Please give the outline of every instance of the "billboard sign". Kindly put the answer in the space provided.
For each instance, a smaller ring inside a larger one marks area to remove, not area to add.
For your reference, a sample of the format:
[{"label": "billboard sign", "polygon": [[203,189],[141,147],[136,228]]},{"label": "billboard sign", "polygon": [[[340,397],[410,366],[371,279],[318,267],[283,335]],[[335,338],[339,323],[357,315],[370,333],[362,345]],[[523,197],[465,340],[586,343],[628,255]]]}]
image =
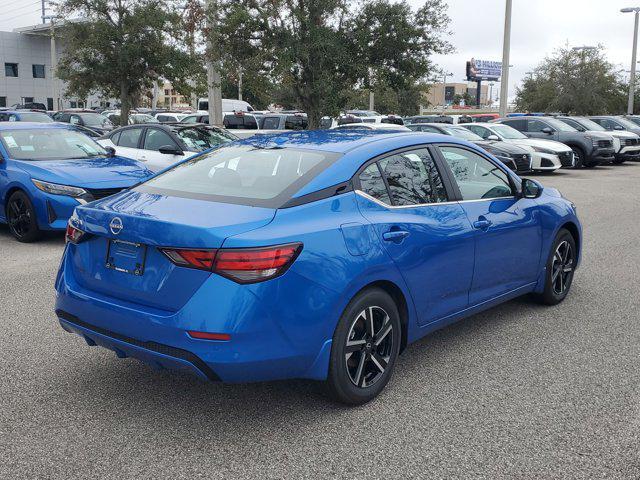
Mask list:
[{"label": "billboard sign", "polygon": [[494,61],[478,60],[473,58],[466,63],[467,81],[488,80],[498,81],[502,71],[502,62]]}]

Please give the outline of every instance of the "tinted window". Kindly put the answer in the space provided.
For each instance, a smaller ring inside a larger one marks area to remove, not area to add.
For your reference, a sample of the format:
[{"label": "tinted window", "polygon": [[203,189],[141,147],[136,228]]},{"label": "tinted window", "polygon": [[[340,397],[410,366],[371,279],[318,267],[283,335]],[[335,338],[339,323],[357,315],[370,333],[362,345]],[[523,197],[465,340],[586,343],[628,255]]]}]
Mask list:
[{"label": "tinted window", "polygon": [[527,131],[527,120],[509,120],[502,122],[502,123],[512,127],[513,128],[519,131],[524,132],[522,131]]},{"label": "tinted window", "polygon": [[265,117],[263,123],[262,128],[265,129],[277,129],[279,128],[280,118],[278,117]]},{"label": "tinted window", "polygon": [[257,129],[258,127],[255,117],[251,116],[243,115],[225,115],[223,123],[226,128],[233,129]]},{"label": "tinted window", "polygon": [[175,142],[168,133],[163,130],[158,129],[154,128],[149,128],[146,133],[144,145],[144,149],[149,150],[159,151],[160,148],[166,146],[176,146]]},{"label": "tinted window", "polygon": [[359,176],[360,187],[363,192],[376,199],[388,205],[391,204],[387,189],[379,169],[377,163],[373,163],[366,168]]},{"label": "tinted window", "polygon": [[162,123],[169,122],[176,122],[176,118],[172,116],[164,115],[159,115],[156,117],[158,121]]},{"label": "tinted window", "polygon": [[379,162],[380,168],[387,181],[393,205],[401,206],[410,205],[442,202],[447,200],[447,195],[440,176],[427,149],[419,149],[393,155],[384,159]]},{"label": "tinted window", "polygon": [[257,149],[253,146],[231,146],[218,149],[181,163],[164,173],[151,179],[139,188],[143,191],[152,191],[185,197],[276,208],[281,206],[310,179],[325,168],[339,156],[333,153],[289,148],[281,149]]},{"label": "tinted window", "polygon": [[18,64],[16,63],[5,63],[5,76],[10,77],[18,77]]},{"label": "tinted window", "polygon": [[287,116],[285,119],[285,129],[292,130],[303,130],[307,128],[307,118],[300,116]]},{"label": "tinted window", "polygon": [[138,148],[138,146],[142,130],[141,128],[131,128],[133,129],[122,130],[121,133],[118,144],[116,145],[123,147],[134,148]]},{"label": "tinted window", "polygon": [[492,163],[478,154],[458,147],[440,147],[441,151],[454,176],[461,193],[463,200],[472,200],[508,197],[513,195],[507,174]]},{"label": "tinted window", "polygon": [[110,137],[111,142],[116,145],[118,145],[118,143],[120,136],[121,132],[118,132],[114,134]]}]

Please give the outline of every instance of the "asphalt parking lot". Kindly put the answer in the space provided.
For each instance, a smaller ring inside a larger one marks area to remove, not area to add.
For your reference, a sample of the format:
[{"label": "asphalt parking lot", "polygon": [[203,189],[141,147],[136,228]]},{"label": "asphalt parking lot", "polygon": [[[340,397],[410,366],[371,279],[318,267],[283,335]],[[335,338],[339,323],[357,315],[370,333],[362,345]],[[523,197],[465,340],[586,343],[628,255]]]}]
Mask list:
[{"label": "asphalt parking lot", "polygon": [[640,163],[558,173],[536,177],[547,185],[557,187],[578,206],[585,229],[583,264],[576,274],[572,292],[563,304],[549,309],[521,298],[446,328],[409,347],[401,358],[392,381],[380,398],[360,408],[348,408],[328,402],[316,383],[296,381],[243,385],[213,384],[154,370],[132,359],[120,360],[107,350],[88,347],[80,337],[64,333],[53,314],[53,283],[64,241],[57,235],[35,245],[18,244],[0,226],[0,478],[362,478],[640,478],[640,212]]}]

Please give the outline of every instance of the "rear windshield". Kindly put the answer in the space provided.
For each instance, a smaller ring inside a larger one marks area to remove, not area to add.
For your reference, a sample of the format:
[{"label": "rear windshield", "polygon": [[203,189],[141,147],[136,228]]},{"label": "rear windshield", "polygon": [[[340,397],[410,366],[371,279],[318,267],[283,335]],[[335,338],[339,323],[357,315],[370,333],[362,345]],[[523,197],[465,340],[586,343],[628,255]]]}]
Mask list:
[{"label": "rear windshield", "polygon": [[35,112],[26,112],[28,113],[21,112],[20,117],[21,121],[29,122],[50,123],[54,120],[45,113]]},{"label": "rear windshield", "polygon": [[279,208],[304,185],[338,158],[338,154],[327,152],[288,148],[261,148],[253,146],[227,146],[181,163],[164,173],[153,178],[136,188],[136,190],[166,195],[271,208]]}]

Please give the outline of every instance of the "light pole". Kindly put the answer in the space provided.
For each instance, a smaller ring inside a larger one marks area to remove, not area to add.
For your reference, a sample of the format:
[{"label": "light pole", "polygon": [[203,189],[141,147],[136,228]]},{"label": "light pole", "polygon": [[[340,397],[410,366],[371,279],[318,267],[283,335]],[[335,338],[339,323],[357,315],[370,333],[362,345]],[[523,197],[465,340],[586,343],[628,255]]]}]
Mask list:
[{"label": "light pole", "polygon": [[490,88],[489,99],[489,100],[492,105],[493,101],[493,87],[495,83],[493,81],[489,83]]},{"label": "light pole", "polygon": [[635,84],[636,62],[639,19],[640,7],[629,7],[619,10],[623,13],[635,13],[634,30],[632,53],[632,58],[629,85],[629,93],[627,113],[632,116],[634,107]]},{"label": "light pole", "polygon": [[447,78],[453,76],[453,73],[449,72],[448,74],[445,69],[442,71],[443,79],[443,113],[446,108],[446,88]]},{"label": "light pole", "polygon": [[502,66],[501,83],[500,96],[499,115],[502,117],[506,116],[507,109],[508,95],[509,69],[510,44],[511,28],[512,0],[506,0],[505,7],[505,20],[504,27],[503,50]]}]

